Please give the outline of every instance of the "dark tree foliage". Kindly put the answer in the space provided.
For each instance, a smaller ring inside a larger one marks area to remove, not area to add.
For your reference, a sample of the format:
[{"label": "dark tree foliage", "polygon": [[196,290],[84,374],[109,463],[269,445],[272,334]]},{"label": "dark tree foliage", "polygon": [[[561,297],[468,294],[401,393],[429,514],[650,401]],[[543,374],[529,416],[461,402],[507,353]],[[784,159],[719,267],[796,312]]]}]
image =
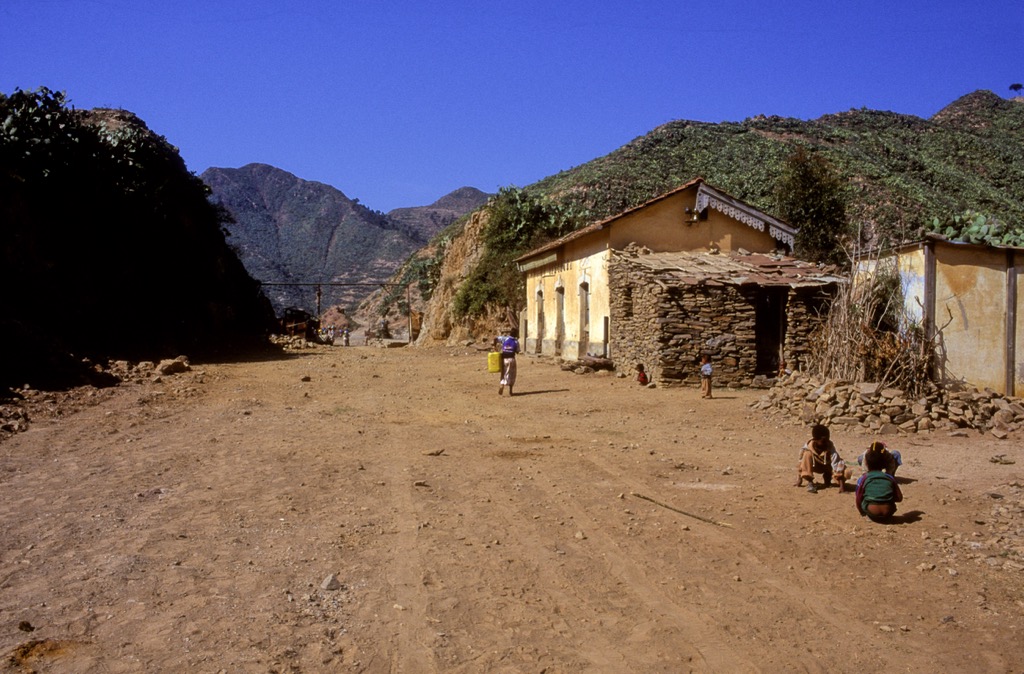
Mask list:
[{"label": "dark tree foliage", "polygon": [[67,378],[68,363],[112,358],[149,359],[181,353],[194,355],[265,334],[273,318],[267,301],[226,244],[218,210],[208,201],[206,186],[186,168],[176,150],[131,113],[110,110],[78,111],[69,106],[63,93],[43,89],[0,96],[0,282],[5,290],[4,312],[0,317],[0,384],[56,384]]},{"label": "dark tree foliage", "polygon": [[827,160],[820,156],[809,152],[804,147],[799,147],[785,162],[776,187],[777,214],[798,229],[794,252],[797,256],[810,261],[836,263],[843,262],[842,242],[847,235],[846,202],[843,183]]}]

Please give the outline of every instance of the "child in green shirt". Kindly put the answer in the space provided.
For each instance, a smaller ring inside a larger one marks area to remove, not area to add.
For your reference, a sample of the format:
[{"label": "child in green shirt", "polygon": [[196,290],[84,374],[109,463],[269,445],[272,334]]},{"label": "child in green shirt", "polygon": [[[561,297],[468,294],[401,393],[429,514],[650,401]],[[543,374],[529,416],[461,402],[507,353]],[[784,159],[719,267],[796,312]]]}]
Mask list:
[{"label": "child in green shirt", "polygon": [[887,465],[887,459],[884,443],[874,442],[864,456],[864,464],[867,470],[857,481],[855,499],[858,512],[874,521],[885,521],[895,513],[897,508],[896,504],[902,501],[903,495],[894,477],[884,471]]}]

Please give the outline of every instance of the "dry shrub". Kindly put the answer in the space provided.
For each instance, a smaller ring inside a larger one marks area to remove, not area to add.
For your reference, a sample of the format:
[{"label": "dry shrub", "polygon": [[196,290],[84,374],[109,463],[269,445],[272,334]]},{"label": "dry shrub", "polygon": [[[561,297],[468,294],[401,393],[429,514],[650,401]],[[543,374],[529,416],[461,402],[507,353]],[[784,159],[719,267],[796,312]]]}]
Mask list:
[{"label": "dry shrub", "polygon": [[851,271],[852,282],[841,286],[822,321],[820,329],[811,342],[811,349],[806,365],[808,371],[824,380],[872,382],[899,389],[912,396],[926,392],[930,387],[934,344],[926,339],[922,327],[906,312],[899,274],[894,261],[876,259],[861,263]]}]

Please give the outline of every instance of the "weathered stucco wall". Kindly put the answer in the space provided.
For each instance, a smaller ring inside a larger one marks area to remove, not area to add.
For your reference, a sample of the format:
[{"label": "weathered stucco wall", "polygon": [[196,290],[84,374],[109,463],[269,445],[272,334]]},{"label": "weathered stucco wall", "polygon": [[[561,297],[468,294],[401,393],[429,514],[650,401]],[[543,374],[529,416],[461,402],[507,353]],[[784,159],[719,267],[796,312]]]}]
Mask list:
[{"label": "weathered stucco wall", "polygon": [[[1024,398],[1024,255],[1017,255],[1015,264],[1016,278],[1016,313],[1014,379],[1014,390],[1011,394]],[[1010,391],[1000,391],[1005,394],[1010,394]]]},{"label": "weathered stucco wall", "polygon": [[923,323],[923,316],[925,297],[925,257],[923,248],[907,251],[898,258],[898,270],[904,302],[904,313],[907,319],[919,325]]},{"label": "weathered stucco wall", "polygon": [[707,217],[694,220],[694,214],[685,212],[688,208],[692,210],[696,205],[697,185],[633,212],[624,215],[612,224],[609,245],[619,251],[632,242],[640,243],[654,252],[707,250],[714,245],[724,252],[744,248],[752,252],[768,252],[776,248],[777,244],[767,232],[760,232],[713,209],[707,209]]},{"label": "weathered stucco wall", "polygon": [[961,380],[1002,392],[1005,388],[1006,282],[1006,255],[1004,251],[957,246],[937,242],[935,247],[936,267],[935,291],[936,307],[935,324],[941,332],[938,366],[943,379]]},{"label": "weathered stucco wall", "polygon": [[[937,336],[936,375],[940,380],[963,382],[1003,394],[1021,395],[1024,390],[1024,299],[1021,292],[1021,281],[1024,277],[1024,254],[1018,249],[969,244],[934,239],[905,247],[896,253],[907,318],[921,324],[926,310],[931,310]],[[929,274],[926,251],[930,246],[934,254],[934,304],[930,308],[926,296]],[[859,267],[866,273],[873,271],[875,264],[865,260]],[[1015,307],[1010,307],[1011,297],[1015,293]]]},{"label": "weathered stucco wall", "polygon": [[[565,359],[575,359],[587,354],[604,355],[607,338],[604,318],[609,316],[609,298],[607,268],[607,237],[593,236],[567,245],[559,257],[559,262],[527,272],[526,286],[527,294],[527,333],[524,347],[528,353],[559,353]],[[583,297],[582,284],[587,286],[587,299],[589,303],[589,319],[584,326]],[[543,308],[543,325],[538,312],[542,302]],[[588,332],[588,339],[581,343],[585,327]]]}]

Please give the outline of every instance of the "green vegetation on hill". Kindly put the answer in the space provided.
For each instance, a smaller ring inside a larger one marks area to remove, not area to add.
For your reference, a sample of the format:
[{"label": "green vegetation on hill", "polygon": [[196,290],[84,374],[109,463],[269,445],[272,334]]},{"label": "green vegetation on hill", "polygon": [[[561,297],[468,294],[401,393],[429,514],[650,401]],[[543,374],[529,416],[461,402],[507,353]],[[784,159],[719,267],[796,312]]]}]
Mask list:
[{"label": "green vegetation on hill", "polygon": [[[525,187],[524,194],[595,222],[641,204],[698,176],[768,213],[779,214],[778,183],[787,161],[798,148],[827,162],[841,181],[849,231],[859,233],[861,244],[912,240],[933,229],[952,238],[966,239],[982,230],[965,231],[976,224],[978,214],[1002,223],[997,241],[1006,245],[1024,245],[1024,105],[983,90],[961,97],[928,120],[908,115],[863,109],[825,116],[812,120],[759,116],[736,123],[670,122],[604,156]],[[466,281],[459,294],[488,301],[511,302],[510,308],[518,310],[525,298],[489,285],[502,281],[478,269]],[[511,259],[537,243],[538,238],[523,236],[505,253]],[[482,303],[473,301],[462,308],[473,314]]]},{"label": "green vegetation on hill", "polygon": [[461,317],[482,315],[489,306],[517,306],[524,291],[523,279],[514,262],[515,257],[523,251],[572,231],[586,222],[587,211],[573,210],[573,206],[560,204],[530,196],[518,188],[505,187],[486,204],[490,216],[483,231],[485,253],[456,295],[453,308],[456,316]]},{"label": "green vegetation on hill", "polygon": [[43,89],[0,96],[0,284],[4,289],[4,310],[0,318],[0,385],[63,379],[82,358],[152,358],[237,346],[242,339],[263,339],[273,318],[269,305],[223,239],[222,213],[207,200],[208,189],[186,167],[175,149],[131,113],[118,110],[77,111],[69,106],[63,94]]},{"label": "green vegetation on hill", "polygon": [[774,188],[787,158],[800,146],[828,160],[847,184],[849,223],[884,239],[914,238],[927,229],[935,216],[942,219],[969,208],[1013,223],[1024,224],[1024,105],[983,91],[962,97],[928,120],[906,115],[861,109],[808,121],[776,117],[755,117],[739,123],[710,124],[681,121],[668,123],[604,157],[532,184],[527,190],[586,205],[596,217],[606,217],[665,192],[697,176],[769,212],[775,212]]}]

